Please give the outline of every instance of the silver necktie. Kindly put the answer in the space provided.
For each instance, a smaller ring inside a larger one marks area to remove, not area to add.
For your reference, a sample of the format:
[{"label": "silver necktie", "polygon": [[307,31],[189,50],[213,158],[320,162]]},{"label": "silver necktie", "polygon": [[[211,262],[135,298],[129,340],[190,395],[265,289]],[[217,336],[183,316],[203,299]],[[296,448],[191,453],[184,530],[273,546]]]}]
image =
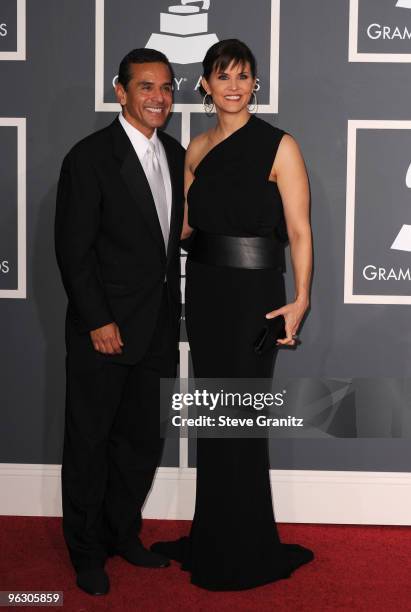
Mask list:
[{"label": "silver necktie", "polygon": [[156,208],[164,240],[166,250],[167,250],[169,235],[169,230],[168,209],[164,181],[157,153],[153,142],[149,141],[149,145],[144,158],[144,165],[147,179],[150,185]]}]

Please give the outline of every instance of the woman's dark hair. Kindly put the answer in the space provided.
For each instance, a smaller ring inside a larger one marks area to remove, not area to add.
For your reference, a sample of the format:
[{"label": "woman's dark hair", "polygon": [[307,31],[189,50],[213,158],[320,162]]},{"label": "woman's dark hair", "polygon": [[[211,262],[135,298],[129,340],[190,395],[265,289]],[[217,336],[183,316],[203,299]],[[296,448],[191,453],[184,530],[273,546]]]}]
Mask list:
[{"label": "woman's dark hair", "polygon": [[166,55],[154,49],[142,48],[131,50],[123,59],[120,64],[118,74],[118,82],[127,90],[128,84],[132,77],[130,70],[130,64],[138,64],[158,62],[166,64],[170,70],[171,80],[173,77],[173,69]]},{"label": "woman's dark hair", "polygon": [[255,57],[247,45],[238,39],[227,39],[219,42],[210,47],[203,61],[203,76],[207,81],[213,70],[218,70],[223,71],[234,62],[234,66],[240,64],[244,67],[247,62],[249,63],[252,77],[255,78],[257,69]]}]

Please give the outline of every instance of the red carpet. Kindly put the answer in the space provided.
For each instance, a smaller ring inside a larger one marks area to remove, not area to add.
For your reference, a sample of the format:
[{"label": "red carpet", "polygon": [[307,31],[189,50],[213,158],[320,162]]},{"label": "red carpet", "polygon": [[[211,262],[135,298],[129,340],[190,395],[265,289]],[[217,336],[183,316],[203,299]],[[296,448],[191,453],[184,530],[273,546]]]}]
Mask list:
[{"label": "red carpet", "polygon": [[[14,517],[0,517],[0,590],[59,590],[64,592],[64,610],[75,612],[112,611],[118,612],[138,611],[194,611],[206,612],[296,611],[325,612],[337,610],[354,610],[394,612],[411,610],[411,529],[406,527],[360,527],[354,526],[280,525],[281,538],[286,542],[297,542],[310,548],[315,552],[316,558],[312,563],[299,569],[291,578],[252,590],[232,593],[211,593],[192,586],[187,573],[181,571],[177,563],[165,570],[150,570],[135,568],[119,558],[110,559],[106,565],[111,581],[111,592],[106,596],[95,598],[83,593],[76,588],[61,532],[61,520],[56,518]],[[146,545],[158,539],[171,539],[187,533],[188,521],[146,521],[142,537]]]}]

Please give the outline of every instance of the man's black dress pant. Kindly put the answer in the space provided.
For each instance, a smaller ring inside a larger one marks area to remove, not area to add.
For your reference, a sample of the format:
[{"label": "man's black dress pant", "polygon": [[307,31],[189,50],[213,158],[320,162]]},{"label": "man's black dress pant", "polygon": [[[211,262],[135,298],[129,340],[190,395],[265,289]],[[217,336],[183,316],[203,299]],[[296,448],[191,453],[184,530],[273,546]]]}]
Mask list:
[{"label": "man's black dress pant", "polygon": [[103,566],[109,552],[125,551],[137,542],[142,520],[141,511],[161,457],[163,441],[160,437],[160,378],[175,377],[177,362],[177,333],[170,317],[166,288],[165,288],[156,328],[149,347],[143,358],[135,365],[121,365],[92,349],[86,359],[78,358],[78,349],[67,352],[67,394],[62,475],[63,531],[75,571]]}]

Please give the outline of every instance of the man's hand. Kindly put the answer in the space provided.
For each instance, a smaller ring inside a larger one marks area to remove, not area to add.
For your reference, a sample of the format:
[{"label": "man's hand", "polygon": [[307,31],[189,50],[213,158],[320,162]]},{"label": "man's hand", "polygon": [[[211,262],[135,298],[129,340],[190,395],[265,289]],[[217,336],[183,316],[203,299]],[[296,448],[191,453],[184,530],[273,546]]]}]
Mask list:
[{"label": "man's hand", "polygon": [[122,352],[123,341],[122,341],[119,328],[116,323],[113,322],[91,331],[90,336],[95,350],[104,354],[121,354]]}]

